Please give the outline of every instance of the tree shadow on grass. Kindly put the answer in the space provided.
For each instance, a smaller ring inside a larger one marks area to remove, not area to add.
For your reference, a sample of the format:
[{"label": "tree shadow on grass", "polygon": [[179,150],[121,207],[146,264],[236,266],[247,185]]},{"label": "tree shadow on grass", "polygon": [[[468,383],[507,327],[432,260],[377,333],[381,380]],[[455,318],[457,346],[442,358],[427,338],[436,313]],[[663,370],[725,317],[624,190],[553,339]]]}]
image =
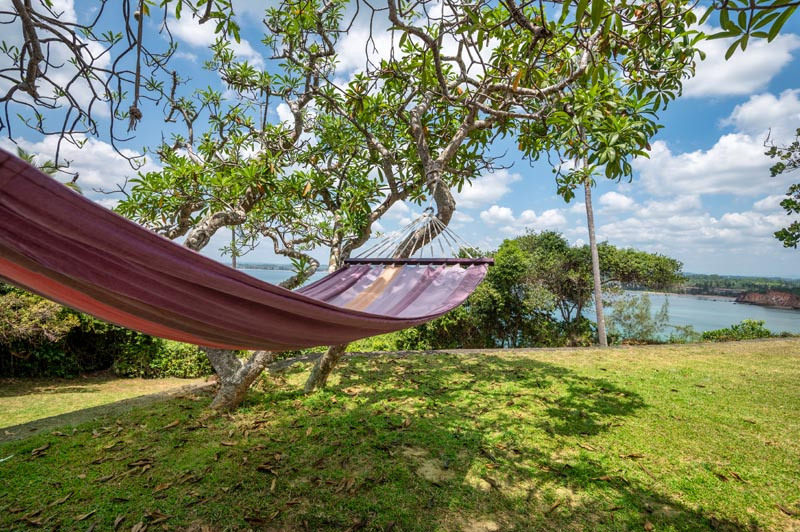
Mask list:
[{"label": "tree shadow on grass", "polygon": [[290,510],[285,507],[287,494],[279,494],[273,511],[283,512],[266,530],[517,530],[756,530],[756,523],[740,524],[688,507],[668,493],[660,492],[656,479],[619,471],[617,456],[606,456],[592,446],[593,438],[615,428],[647,406],[641,397],[606,380],[588,377],[560,366],[525,359],[439,355],[404,358],[352,357],[340,370],[340,382],[325,392],[306,397],[286,391],[251,396],[251,406],[294,402],[298,414],[270,426],[274,434],[287,434],[291,444],[281,468],[290,467],[293,477],[291,494],[302,494]]}]

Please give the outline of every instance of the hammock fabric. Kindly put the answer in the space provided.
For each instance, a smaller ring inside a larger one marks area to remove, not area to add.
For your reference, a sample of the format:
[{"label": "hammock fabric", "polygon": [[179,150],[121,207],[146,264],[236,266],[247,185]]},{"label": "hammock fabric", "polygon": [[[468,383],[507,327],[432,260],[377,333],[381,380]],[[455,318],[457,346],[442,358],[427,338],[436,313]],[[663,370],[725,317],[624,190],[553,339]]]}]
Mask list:
[{"label": "hammock fabric", "polygon": [[490,259],[429,261],[425,266],[417,261],[382,263],[355,263],[295,292],[260,281],[166,239],[90,201],[11,154],[0,149],[0,278],[57,302],[112,323],[159,337],[205,346],[221,348],[283,350],[340,343],[410,327],[434,319],[461,304],[485,276]]}]

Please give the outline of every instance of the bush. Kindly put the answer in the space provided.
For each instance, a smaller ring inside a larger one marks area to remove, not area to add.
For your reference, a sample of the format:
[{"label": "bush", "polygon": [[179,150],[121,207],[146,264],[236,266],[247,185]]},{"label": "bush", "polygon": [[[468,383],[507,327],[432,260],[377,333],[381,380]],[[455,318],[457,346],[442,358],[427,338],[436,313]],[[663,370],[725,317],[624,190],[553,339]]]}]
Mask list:
[{"label": "bush", "polygon": [[745,319],[739,324],[730,326],[729,328],[707,331],[702,334],[702,340],[712,342],[731,341],[746,340],[750,339],[767,338],[774,336],[772,332],[765,328],[763,320],[757,320]]},{"label": "bush", "polygon": [[213,369],[207,356],[198,346],[183,343],[169,340],[161,340],[161,347],[156,354],[150,365],[156,377],[196,378],[213,374]]},{"label": "bush", "polygon": [[194,378],[212,374],[213,370],[207,357],[197,346],[148,336],[127,330],[129,338],[123,343],[123,347],[115,358],[112,368],[115,374],[122,377],[159,378],[167,377],[188,378]]},{"label": "bush", "polygon": [[0,376],[23,377],[72,377],[82,372],[111,369],[119,376],[134,377],[169,377],[190,378],[207,375],[213,371],[205,354],[196,346],[155,338],[110,324],[61,306],[55,303],[8,285],[0,284]]}]

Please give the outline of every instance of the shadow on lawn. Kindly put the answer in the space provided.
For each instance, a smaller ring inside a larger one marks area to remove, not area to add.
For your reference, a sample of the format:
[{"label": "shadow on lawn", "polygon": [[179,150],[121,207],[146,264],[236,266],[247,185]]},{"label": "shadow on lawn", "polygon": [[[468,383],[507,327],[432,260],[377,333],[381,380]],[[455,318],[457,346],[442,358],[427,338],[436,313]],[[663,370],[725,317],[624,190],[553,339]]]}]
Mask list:
[{"label": "shadow on lawn", "polygon": [[[303,431],[323,436],[290,448],[285,465],[297,476],[293,491],[304,494],[303,501],[281,514],[277,530],[467,530],[475,532],[498,530],[712,530],[737,531],[754,530],[759,527],[723,520],[688,507],[669,494],[659,492],[657,479],[645,483],[624,477],[617,461],[592,447],[593,437],[624,423],[626,418],[646,406],[641,397],[603,379],[585,377],[560,366],[523,359],[514,360],[492,356],[469,358],[452,355],[400,358],[351,357],[340,369],[340,384],[321,394],[305,397],[292,391],[252,395],[249,404],[294,402],[307,412],[272,428],[277,434]],[[331,476],[331,463],[339,473]],[[325,471],[320,478],[313,469]]]}]

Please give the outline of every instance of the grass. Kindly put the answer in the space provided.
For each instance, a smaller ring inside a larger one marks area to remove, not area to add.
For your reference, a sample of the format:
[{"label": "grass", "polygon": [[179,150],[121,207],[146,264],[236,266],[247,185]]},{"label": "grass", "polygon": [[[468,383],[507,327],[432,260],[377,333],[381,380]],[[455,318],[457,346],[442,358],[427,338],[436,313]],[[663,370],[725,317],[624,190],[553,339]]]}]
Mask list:
[{"label": "grass", "polygon": [[266,378],[233,416],[208,416],[209,397],[193,395],[131,411],[124,415],[0,445],[0,529],[147,530],[391,531],[596,530],[703,531],[800,530],[800,339],[718,344],[475,354],[352,356],[343,363],[326,391],[305,397],[299,390],[307,368],[293,366],[283,376]]},{"label": "grass", "polygon": [[206,379],[180,379],[176,378],[154,379],[120,379],[109,373],[98,373],[71,379],[0,379],[0,429],[33,421],[93,407],[97,407],[147,394],[154,394],[184,386],[203,383]]}]

